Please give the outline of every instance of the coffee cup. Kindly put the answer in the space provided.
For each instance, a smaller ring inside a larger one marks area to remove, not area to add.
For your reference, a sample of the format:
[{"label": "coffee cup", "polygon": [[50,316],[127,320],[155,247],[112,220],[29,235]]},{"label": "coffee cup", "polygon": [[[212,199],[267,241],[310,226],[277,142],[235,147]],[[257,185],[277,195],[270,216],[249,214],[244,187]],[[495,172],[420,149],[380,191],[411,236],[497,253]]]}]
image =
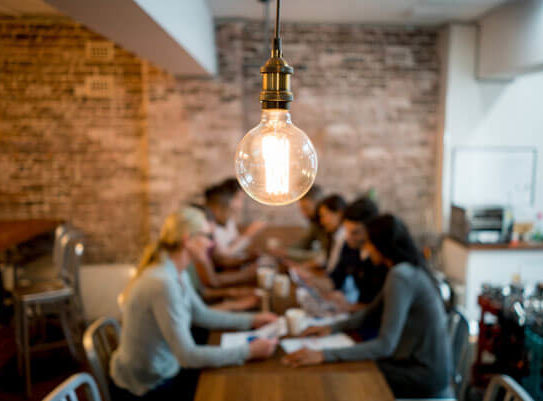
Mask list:
[{"label": "coffee cup", "polygon": [[272,268],[268,267],[258,267],[257,270],[257,278],[258,286],[263,289],[269,290],[271,289],[273,285],[273,281],[275,272]]},{"label": "coffee cup", "polygon": [[266,247],[271,251],[275,250],[279,248],[281,244],[281,242],[278,238],[274,237],[268,237],[266,241]]},{"label": "coffee cup", "polygon": [[289,296],[290,292],[290,280],[288,276],[284,274],[280,274],[275,276],[273,288],[275,296],[284,298]]},{"label": "coffee cup", "polygon": [[287,310],[285,316],[286,316],[288,331],[291,336],[296,336],[302,333],[305,328],[305,320],[306,316],[305,312],[301,309],[296,308],[292,308]]}]

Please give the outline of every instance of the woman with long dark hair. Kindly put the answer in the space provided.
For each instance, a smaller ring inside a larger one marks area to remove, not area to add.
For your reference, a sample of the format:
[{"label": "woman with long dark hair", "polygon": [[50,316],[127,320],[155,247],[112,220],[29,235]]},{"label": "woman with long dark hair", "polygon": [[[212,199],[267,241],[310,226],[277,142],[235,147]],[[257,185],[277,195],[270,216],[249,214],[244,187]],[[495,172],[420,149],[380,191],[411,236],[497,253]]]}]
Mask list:
[{"label": "woman with long dark hair", "polygon": [[366,226],[368,239],[362,248],[375,265],[384,264],[390,269],[382,291],[367,308],[356,313],[349,319],[332,326],[307,328],[304,335],[326,335],[334,332],[359,328],[373,315],[381,313],[381,321],[378,337],[346,348],[317,351],[304,349],[285,357],[284,362],[293,366],[297,366],[331,362],[375,359],[397,398],[427,398],[448,396],[452,372],[451,353],[444,306],[433,279],[408,230],[401,220],[391,215],[384,215],[371,220]]}]

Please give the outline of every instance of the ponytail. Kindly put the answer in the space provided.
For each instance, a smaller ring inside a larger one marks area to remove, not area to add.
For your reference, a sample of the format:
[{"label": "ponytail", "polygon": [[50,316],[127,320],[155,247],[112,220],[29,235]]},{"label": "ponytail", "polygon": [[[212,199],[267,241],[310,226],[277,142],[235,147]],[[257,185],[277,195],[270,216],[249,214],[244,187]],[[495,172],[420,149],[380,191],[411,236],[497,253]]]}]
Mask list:
[{"label": "ponytail", "polygon": [[131,278],[129,282],[123,291],[118,297],[117,301],[121,309],[127,297],[135,282],[142,274],[147,268],[159,262],[160,256],[161,248],[160,242],[157,241],[153,243],[146,246],[139,264],[134,275]]},{"label": "ponytail", "polygon": [[136,280],[143,274],[145,270],[159,263],[161,258],[162,251],[172,252],[178,250],[182,247],[183,239],[186,235],[191,235],[201,230],[206,222],[206,218],[203,212],[193,207],[185,207],[181,211],[170,214],[166,219],[161,229],[159,236],[159,240],[145,247],[143,254],[135,274],[118,298],[118,303],[121,308]]}]

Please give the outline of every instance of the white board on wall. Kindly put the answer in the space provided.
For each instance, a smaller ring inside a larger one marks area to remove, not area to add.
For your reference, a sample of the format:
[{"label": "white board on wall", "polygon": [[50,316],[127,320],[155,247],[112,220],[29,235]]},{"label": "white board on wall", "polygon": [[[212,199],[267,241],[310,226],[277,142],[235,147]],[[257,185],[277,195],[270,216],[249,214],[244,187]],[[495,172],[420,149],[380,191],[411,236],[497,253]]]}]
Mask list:
[{"label": "white board on wall", "polygon": [[509,147],[488,147],[482,148],[460,147],[454,149],[452,158],[453,168],[451,199],[453,204],[462,205],[504,205],[518,207],[530,206],[534,203],[535,189],[535,177],[537,157],[537,151],[533,148]]}]

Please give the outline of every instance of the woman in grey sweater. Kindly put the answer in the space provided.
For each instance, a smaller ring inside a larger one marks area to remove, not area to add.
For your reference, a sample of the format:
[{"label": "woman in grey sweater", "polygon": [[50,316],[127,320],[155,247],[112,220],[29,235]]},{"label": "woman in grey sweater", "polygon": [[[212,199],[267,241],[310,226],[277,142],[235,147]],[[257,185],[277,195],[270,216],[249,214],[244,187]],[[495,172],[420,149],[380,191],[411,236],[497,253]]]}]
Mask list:
[{"label": "woman in grey sweater", "polygon": [[159,241],[147,249],[135,277],[121,296],[123,307],[123,327],[119,347],[113,354],[110,365],[110,372],[113,383],[112,390],[114,400],[134,400],[191,399],[196,383],[196,377],[190,368],[214,367],[244,363],[248,359],[268,358],[274,351],[277,340],[259,340],[233,348],[225,349],[215,346],[200,346],[195,343],[190,330],[192,324],[211,329],[236,329],[245,330],[274,321],[277,317],[271,313],[255,314],[227,313],[209,309],[197,295],[185,270],[193,258],[207,249],[209,241],[206,237],[209,228],[202,212],[194,208],[187,208],[168,216],[161,230]]},{"label": "woman in grey sweater", "polygon": [[351,347],[336,349],[326,349],[322,351],[302,350],[284,357],[284,362],[293,366],[307,365],[328,362],[363,360],[371,359],[376,360],[396,398],[446,397],[450,395],[449,386],[452,374],[451,352],[447,329],[446,316],[443,303],[433,279],[404,224],[398,219],[390,215],[384,215],[376,218],[367,224],[367,240],[363,248],[375,265],[385,264],[390,270],[382,291],[368,307],[356,313],[349,319],[333,326],[308,328],[304,335],[326,335],[333,332],[360,328],[377,314],[381,315],[379,333],[378,337]]}]

